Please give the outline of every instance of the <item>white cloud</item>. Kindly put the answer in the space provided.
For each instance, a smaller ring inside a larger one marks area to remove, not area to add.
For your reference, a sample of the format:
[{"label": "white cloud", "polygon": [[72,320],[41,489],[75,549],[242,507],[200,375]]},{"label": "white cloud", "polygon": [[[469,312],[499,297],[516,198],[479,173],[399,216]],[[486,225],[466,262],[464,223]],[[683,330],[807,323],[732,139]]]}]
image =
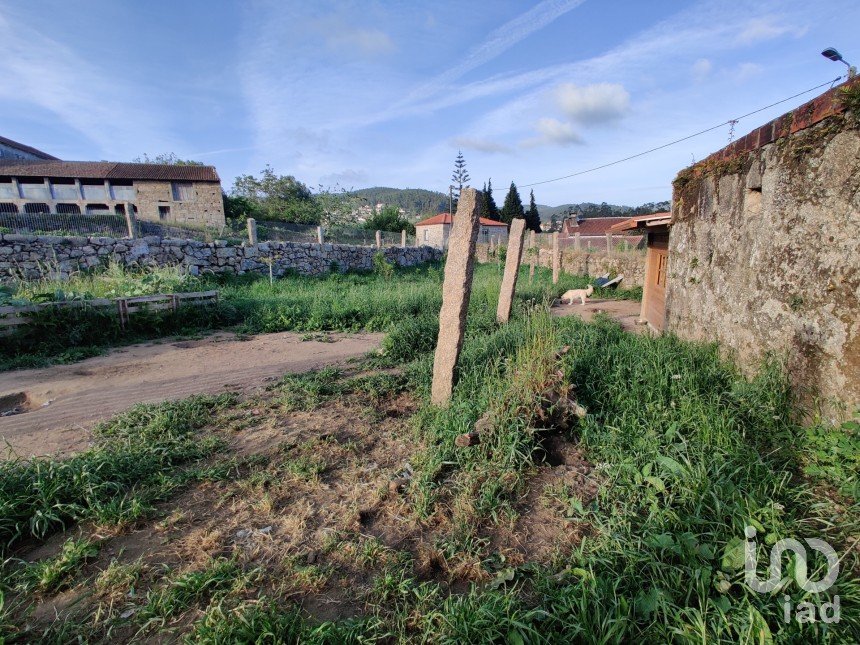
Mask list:
[{"label": "white cloud", "polygon": [[500,153],[508,153],[513,151],[509,146],[491,140],[464,136],[454,139],[453,143],[456,147],[476,150],[482,152],[491,154]]},{"label": "white cloud", "polygon": [[732,77],[738,82],[744,82],[761,74],[764,68],[760,65],[755,63],[746,62],[738,65],[732,72]]},{"label": "white cloud", "polygon": [[807,32],[807,27],[798,27],[782,24],[773,16],[750,19],[738,34],[736,40],[737,44],[748,45],[780,37],[784,35],[790,35],[796,37],[802,36]]},{"label": "white cloud", "polygon": [[693,64],[692,69],[693,80],[698,83],[703,82],[710,74],[713,68],[712,62],[706,58],[700,58]]},{"label": "white cloud", "polygon": [[576,132],[571,124],[563,122],[553,118],[541,118],[535,124],[535,129],[540,136],[524,140],[521,144],[525,147],[537,147],[543,145],[552,145],[565,146],[584,143],[582,137]]},{"label": "white cloud", "polygon": [[578,86],[572,83],[563,83],[556,88],[555,97],[558,104],[567,117],[576,122],[590,125],[615,121],[620,119],[630,110],[630,95],[621,84],[600,83],[586,86]]},{"label": "white cloud", "polygon": [[388,34],[379,29],[354,27],[339,21],[326,21],[324,29],[326,44],[330,49],[349,54],[359,53],[363,55],[374,56],[389,53],[396,49],[395,43]]},{"label": "white cloud", "polygon": [[326,186],[331,186],[338,185],[347,189],[353,188],[355,184],[363,183],[367,181],[368,177],[366,172],[362,170],[347,169],[342,171],[326,175],[319,177],[322,184]]}]

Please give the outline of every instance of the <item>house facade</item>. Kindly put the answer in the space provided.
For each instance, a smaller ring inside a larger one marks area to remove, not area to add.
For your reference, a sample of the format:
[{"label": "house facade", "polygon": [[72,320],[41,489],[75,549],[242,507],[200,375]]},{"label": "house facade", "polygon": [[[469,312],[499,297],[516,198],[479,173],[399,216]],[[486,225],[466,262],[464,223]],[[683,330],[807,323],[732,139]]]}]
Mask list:
[{"label": "house facade", "polygon": [[[449,235],[452,227],[453,217],[446,212],[416,223],[416,236],[418,245],[425,245],[441,249],[447,248]],[[507,224],[481,217],[477,243],[487,243],[491,242],[506,244],[508,239],[508,228]]]},{"label": "house facade", "polygon": [[66,214],[125,213],[128,203],[138,218],[168,224],[190,224],[202,226],[223,226],[225,222],[220,178],[213,166],[145,164],[135,163],[61,161],[37,150],[6,139],[0,139],[0,214],[40,214],[57,213]]}]

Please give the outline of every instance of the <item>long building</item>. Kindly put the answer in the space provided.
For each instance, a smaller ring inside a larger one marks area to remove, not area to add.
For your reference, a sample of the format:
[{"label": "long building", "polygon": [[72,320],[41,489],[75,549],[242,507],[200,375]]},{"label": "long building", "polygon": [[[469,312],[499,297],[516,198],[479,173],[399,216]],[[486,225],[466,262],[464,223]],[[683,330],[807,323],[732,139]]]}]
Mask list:
[{"label": "long building", "polygon": [[63,161],[34,148],[0,137],[0,213],[62,213],[69,214],[106,213],[125,214],[126,204],[130,204],[138,218],[151,221],[206,226],[222,226],[225,222],[221,184],[216,170],[213,166],[81,161]]}]

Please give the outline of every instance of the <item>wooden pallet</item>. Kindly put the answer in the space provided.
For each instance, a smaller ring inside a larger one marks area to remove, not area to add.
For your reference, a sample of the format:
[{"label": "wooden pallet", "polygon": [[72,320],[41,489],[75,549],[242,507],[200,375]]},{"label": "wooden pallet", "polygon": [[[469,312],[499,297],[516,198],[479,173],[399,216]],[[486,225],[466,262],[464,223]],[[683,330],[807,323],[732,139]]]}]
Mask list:
[{"label": "wooden pallet", "polygon": [[218,302],[218,290],[170,294],[111,299],[95,299],[79,301],[64,301],[16,307],[12,306],[0,307],[0,336],[12,333],[18,327],[28,324],[31,320],[29,314],[51,308],[114,308],[119,316],[121,327],[125,328],[130,315],[142,311],[155,311],[164,310],[175,311],[181,306],[193,306],[210,305]]}]

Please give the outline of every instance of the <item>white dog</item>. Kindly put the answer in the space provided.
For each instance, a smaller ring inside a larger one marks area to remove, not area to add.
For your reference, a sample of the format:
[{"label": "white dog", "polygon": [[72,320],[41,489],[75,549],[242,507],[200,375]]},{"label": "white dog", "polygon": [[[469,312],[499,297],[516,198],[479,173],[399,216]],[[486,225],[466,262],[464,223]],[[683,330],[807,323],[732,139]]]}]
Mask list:
[{"label": "white dog", "polygon": [[581,300],[581,304],[585,305],[586,298],[591,296],[594,290],[592,285],[590,285],[585,289],[572,289],[565,292],[560,299],[563,304],[566,300],[568,305],[572,305],[574,300],[579,299]]}]

